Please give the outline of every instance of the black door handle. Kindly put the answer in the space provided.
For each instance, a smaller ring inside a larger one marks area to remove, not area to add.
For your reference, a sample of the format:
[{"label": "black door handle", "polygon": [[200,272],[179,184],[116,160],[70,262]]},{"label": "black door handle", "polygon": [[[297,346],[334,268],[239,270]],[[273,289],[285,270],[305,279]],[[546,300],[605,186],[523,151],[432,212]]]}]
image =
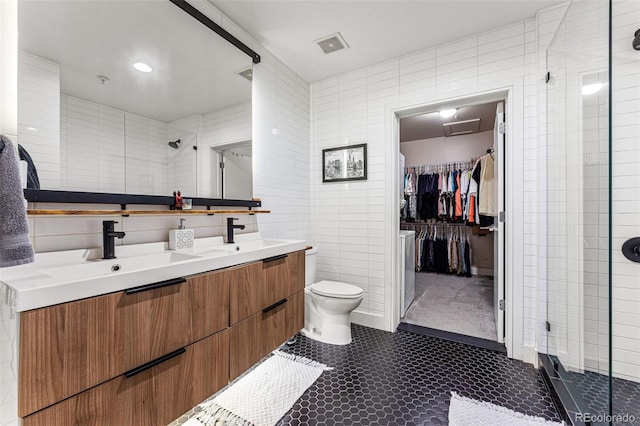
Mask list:
[{"label": "black door handle", "polygon": [[132,377],[144,371],[171,359],[186,352],[186,348],[184,347],[169,353],[135,368],[124,373],[125,377],[128,378]]},{"label": "black door handle", "polygon": [[130,288],[125,290],[125,294],[129,295],[152,290],[173,285],[180,284],[188,281],[183,277],[178,278],[167,280],[146,285]]},{"label": "black door handle", "polygon": [[267,307],[262,310],[263,313],[266,313],[282,305],[287,302],[287,299],[285,298]]},{"label": "black door handle", "polygon": [[263,259],[263,263],[267,263],[282,259],[284,259],[288,257],[288,254],[281,254],[283,255],[279,255]]}]

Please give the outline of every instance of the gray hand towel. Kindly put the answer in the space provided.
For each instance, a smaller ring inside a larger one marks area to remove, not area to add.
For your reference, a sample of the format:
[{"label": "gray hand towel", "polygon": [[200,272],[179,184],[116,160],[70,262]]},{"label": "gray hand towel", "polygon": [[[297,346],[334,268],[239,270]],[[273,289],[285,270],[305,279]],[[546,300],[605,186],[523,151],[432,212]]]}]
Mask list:
[{"label": "gray hand towel", "polygon": [[34,262],[35,258],[33,248],[29,239],[29,230],[22,187],[20,178],[18,161],[11,141],[5,135],[0,135],[0,267],[9,267]]}]

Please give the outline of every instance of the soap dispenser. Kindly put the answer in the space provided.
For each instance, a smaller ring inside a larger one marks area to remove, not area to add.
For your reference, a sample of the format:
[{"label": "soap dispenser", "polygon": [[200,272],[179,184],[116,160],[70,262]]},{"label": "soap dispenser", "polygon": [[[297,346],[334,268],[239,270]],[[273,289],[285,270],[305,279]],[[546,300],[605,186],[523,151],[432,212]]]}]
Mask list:
[{"label": "soap dispenser", "polygon": [[194,229],[185,229],[184,223],[187,219],[180,219],[180,224],[177,230],[171,230],[169,234],[169,248],[172,250],[184,250],[193,248],[194,238]]}]

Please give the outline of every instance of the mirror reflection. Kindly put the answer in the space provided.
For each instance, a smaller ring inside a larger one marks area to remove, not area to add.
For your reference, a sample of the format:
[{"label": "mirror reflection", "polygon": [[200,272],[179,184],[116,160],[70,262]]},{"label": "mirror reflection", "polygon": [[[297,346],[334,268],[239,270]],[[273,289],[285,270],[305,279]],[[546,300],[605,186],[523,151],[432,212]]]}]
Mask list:
[{"label": "mirror reflection", "polygon": [[[158,195],[169,195],[178,189],[186,196],[251,199],[251,58],[168,1],[46,1],[20,0],[18,4],[19,28],[18,109],[18,142],[31,156],[39,177],[40,189]],[[229,164],[231,157],[242,159],[225,170],[219,166]],[[199,2],[197,7],[207,13],[207,2]]]}]

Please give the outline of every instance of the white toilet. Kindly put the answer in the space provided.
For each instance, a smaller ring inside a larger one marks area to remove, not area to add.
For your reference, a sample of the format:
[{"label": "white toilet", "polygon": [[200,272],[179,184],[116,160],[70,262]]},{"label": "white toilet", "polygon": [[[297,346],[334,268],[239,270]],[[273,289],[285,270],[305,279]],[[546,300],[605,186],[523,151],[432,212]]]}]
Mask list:
[{"label": "white toilet", "polygon": [[357,286],[341,282],[331,281],[322,281],[315,283],[315,276],[318,248],[313,248],[306,251],[305,281],[305,327],[301,332],[306,336],[312,339],[330,344],[343,345],[351,343],[350,313],[360,305],[364,297],[363,290]]}]

